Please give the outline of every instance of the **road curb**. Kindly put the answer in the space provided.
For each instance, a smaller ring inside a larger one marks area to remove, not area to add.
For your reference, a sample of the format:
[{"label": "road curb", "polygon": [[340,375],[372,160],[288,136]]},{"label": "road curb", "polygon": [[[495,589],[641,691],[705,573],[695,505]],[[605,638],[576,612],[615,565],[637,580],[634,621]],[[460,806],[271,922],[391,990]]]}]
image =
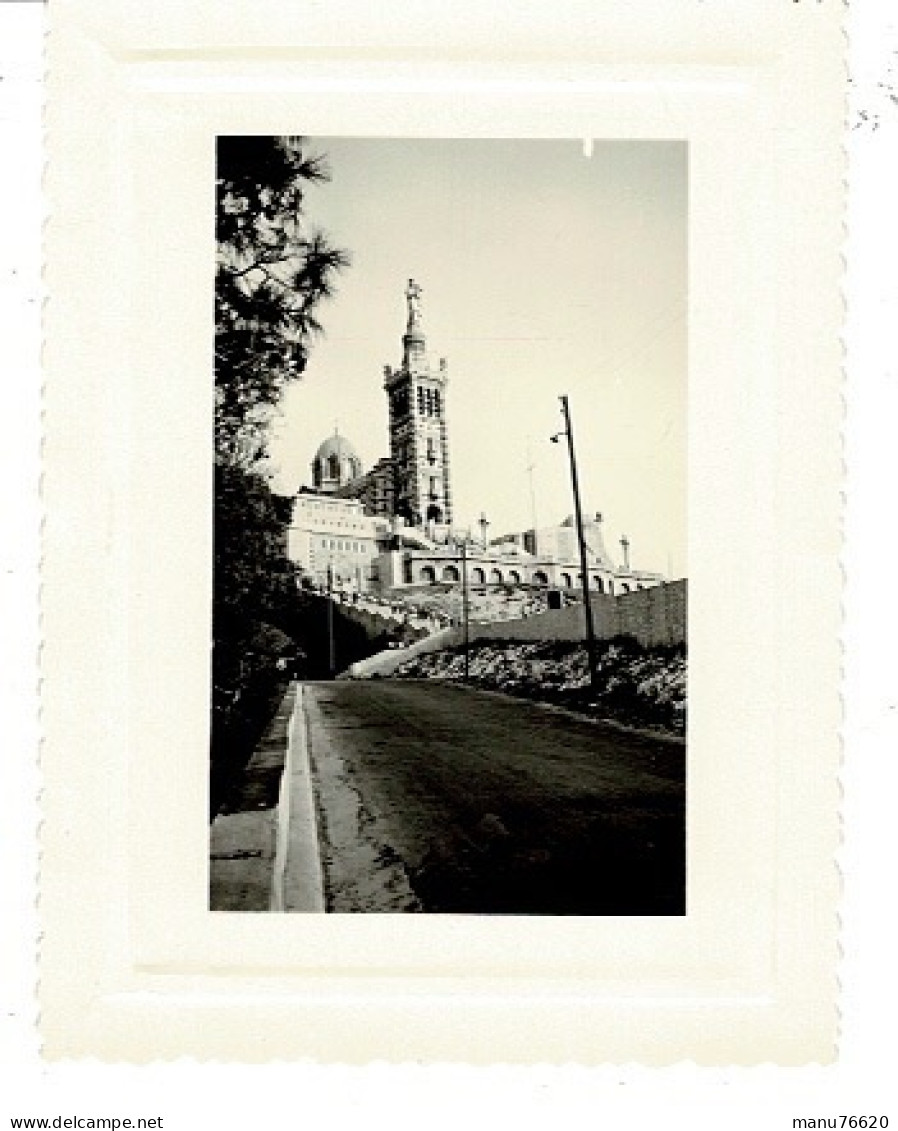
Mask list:
[{"label": "road curb", "polygon": [[297,684],[295,700],[288,730],[288,740],[278,805],[277,844],[273,869],[270,908],[271,912],[325,912],[323,875],[320,857],[318,826],[308,744],[307,724],[303,707],[303,684]]}]

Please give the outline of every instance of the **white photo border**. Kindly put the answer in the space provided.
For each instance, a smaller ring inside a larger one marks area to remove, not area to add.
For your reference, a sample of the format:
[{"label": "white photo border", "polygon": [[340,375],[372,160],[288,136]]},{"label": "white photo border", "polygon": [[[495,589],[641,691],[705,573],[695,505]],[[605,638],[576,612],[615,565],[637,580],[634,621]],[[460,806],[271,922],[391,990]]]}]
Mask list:
[{"label": "white photo border", "polygon": [[[645,62],[458,62],[286,56],[161,48],[133,4],[104,24],[101,4],[60,3],[51,39],[49,112],[44,588],[44,795],[41,993],[45,1055],[143,1061],[184,1056],[245,1061],[307,1057],[331,1061],[405,1060],[756,1063],[826,1061],[835,1056],[837,929],[840,423],[842,158],[841,33],[832,12],[806,9],[789,24],[762,4],[770,26],[749,48],[719,22],[718,57]],[[451,916],[242,916],[208,912],[206,804],[211,526],[212,309],[215,136],[224,133],[447,137],[683,138],[690,147],[689,339],[690,705],[688,789],[688,915],[682,918],[490,918]]]}]

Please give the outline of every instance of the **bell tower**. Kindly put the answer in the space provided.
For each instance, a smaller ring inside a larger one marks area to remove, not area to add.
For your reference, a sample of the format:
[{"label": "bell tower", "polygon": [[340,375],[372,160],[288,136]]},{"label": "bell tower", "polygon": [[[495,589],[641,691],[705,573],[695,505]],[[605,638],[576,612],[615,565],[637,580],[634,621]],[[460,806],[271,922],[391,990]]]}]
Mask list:
[{"label": "bell tower", "polygon": [[427,355],[421,316],[421,287],[410,278],[405,294],[407,305],[407,327],[402,339],[403,350],[401,366],[394,368],[386,365],[384,386],[388,397],[391,459],[394,471],[394,512],[411,524],[435,532],[452,524],[446,408],[446,393],[448,382],[448,365],[443,357],[436,366]]}]

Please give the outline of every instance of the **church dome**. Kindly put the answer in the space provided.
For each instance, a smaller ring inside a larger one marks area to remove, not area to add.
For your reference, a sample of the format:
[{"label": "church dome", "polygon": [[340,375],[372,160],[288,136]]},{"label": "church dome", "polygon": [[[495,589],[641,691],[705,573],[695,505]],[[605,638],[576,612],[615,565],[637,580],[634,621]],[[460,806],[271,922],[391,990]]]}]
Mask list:
[{"label": "church dome", "polygon": [[324,439],[317,450],[314,458],[314,462],[327,460],[330,456],[335,456],[340,460],[352,460],[360,462],[357,454],[352,444],[344,437],[336,433]]},{"label": "church dome", "polygon": [[332,492],[344,486],[362,474],[362,464],[352,444],[336,431],[333,435],[329,436],[319,445],[312,463],[313,482],[316,489]]}]

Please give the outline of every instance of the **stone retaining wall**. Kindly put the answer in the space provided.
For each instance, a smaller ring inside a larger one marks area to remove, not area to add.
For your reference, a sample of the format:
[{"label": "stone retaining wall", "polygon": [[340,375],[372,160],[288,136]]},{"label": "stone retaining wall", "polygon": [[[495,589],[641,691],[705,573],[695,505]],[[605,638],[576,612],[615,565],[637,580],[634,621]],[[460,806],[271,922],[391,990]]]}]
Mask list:
[{"label": "stone retaining wall", "polygon": [[[686,642],[688,614],[688,581],[681,580],[660,586],[615,597],[596,595],[591,601],[596,636],[601,640],[621,635],[633,636],[644,646],[681,644]],[[584,620],[582,604],[521,619],[484,623],[470,623],[469,630],[470,641],[510,640],[531,641],[551,640],[576,641],[584,638]],[[408,648],[388,650],[352,665],[345,674],[351,678],[369,678],[373,675],[389,676],[405,661],[421,654],[455,646],[463,641],[462,629],[454,626],[424,638]]]},{"label": "stone retaining wall", "polygon": [[[632,636],[645,646],[685,643],[687,635],[688,604],[687,595],[688,581],[682,580],[616,597],[595,595],[591,601],[596,638],[604,639],[622,635]],[[483,624],[470,624],[470,640],[516,640],[527,641],[550,640],[574,641],[582,639],[585,631],[583,605],[576,605],[523,619]]]}]

